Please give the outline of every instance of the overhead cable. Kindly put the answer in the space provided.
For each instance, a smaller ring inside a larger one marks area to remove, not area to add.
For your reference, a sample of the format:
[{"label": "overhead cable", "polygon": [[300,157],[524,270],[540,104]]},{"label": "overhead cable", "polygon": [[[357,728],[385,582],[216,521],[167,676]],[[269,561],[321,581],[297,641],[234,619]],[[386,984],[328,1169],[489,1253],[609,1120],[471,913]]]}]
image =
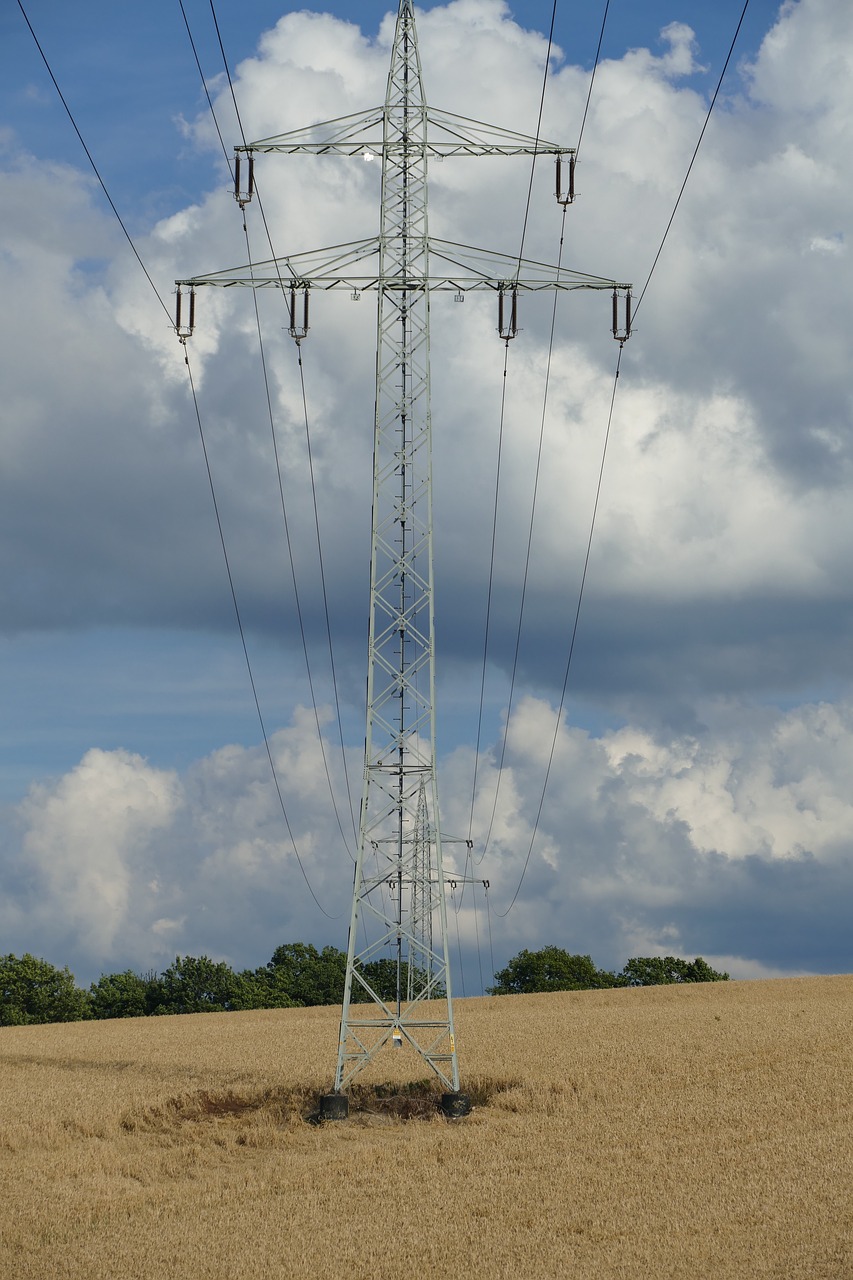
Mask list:
[{"label": "overhead cable", "polygon": [[[505,354],[501,409],[488,589],[483,664],[478,715],[478,723],[469,829],[469,839],[471,834],[476,793],[484,704],[484,693],[490,629],[490,620],[495,554],[499,485],[506,391],[507,359]],[[529,567],[533,521],[535,517],[536,493],[534,489],[524,582],[514,658],[510,681],[509,704],[489,832],[479,862],[485,856],[497,807],[502,765],[506,748],[506,739],[517,671],[520,637],[524,607],[524,595]],[[591,100],[595,76],[599,63],[610,0],[606,0],[598,42],[575,153],[579,153]],[[555,294],[552,310],[548,357],[537,462],[537,482],[542,446],[542,434],[547,406],[548,386],[555,331],[557,299]],[[556,17],[556,0],[552,11],[537,125],[537,141],[541,127]],[[522,233],[522,246],[519,252],[519,270],[523,249],[532,190],[533,168],[532,166]],[[563,204],[559,246],[558,271],[561,265],[565,233],[567,205]]]},{"label": "overhead cable", "polygon": [[[285,824],[297,861],[312,898],[324,916],[333,920],[339,919],[343,913],[333,915],[324,910],[310,882],[296,844],[285,807],[259,702],[235,590],[206,447],[199,408],[186,345],[183,342],[185,361],[202,447],[220,540],[251,688],[274,783]],[[170,326],[174,327],[173,318],[142,259],[108,190],[63,94],[22,3],[18,0],[19,7],[59,97],[108,202],[148,282],[169,319]]]},{"label": "overhead cable", "polygon": [[592,95],[596,74],[598,68],[609,7],[610,0],[606,0],[598,42],[581,124],[577,143],[575,149],[575,160],[579,155]]},{"label": "overhead cable", "polygon": [[558,709],[555,718],[555,726],[536,814],[521,875],[511,902],[504,912],[496,911],[496,916],[505,917],[511,911],[519,895],[531,857],[539,825],[554,758],[567,693],[569,676],[574,652],[587,576],[594,533],[602,486],[607,451],[611,430],[623,348],[620,344],[610,401],[609,411],[598,476],[594,503],[574,619]]},{"label": "overhead cable", "polygon": [[549,73],[557,6],[557,0],[554,0],[552,11],[541,91],[540,93],[533,155],[531,161],[530,172],[518,256],[518,263],[516,273],[516,279],[520,276],[532,197],[532,190],[537,156],[536,152],[541,132],[547,82]]},{"label": "overhead cable", "polygon": [[105,196],[137,261],[168,318],[171,326],[173,322],[171,311],[164,301],[144,263],[124,222],[109,192],[58,83],[45,53],[34,30],[21,0],[16,1],[64,109]]},{"label": "overhead cable", "polygon": [[326,918],[333,920],[340,919],[344,913],[331,914],[324,909],[311,884],[298,850],[286,809],[254,679],[232,573],[216,495],[188,351],[184,342],[184,354],[212,501],[233,605],[247,668],[253,697],[271,772],[283,819],[301,872],[314,902]]},{"label": "overhead cable", "polygon": [[[477,729],[468,835],[471,839],[479,766],[479,754],[483,725],[485,686],[488,659],[496,549],[496,543],[506,402],[509,341],[506,341],[501,396],[489,568]],[[534,152],[531,163],[517,262],[516,277],[520,275],[529,216],[538,142],[540,137],[558,1],[554,0],[540,94],[534,145]],[[489,828],[490,833],[497,804],[497,792]],[[488,843],[488,835],[482,852],[481,861]],[[511,684],[514,684],[515,671],[514,667]],[[536,498],[534,489],[533,506],[534,510]],[[523,596],[521,608],[523,613]]]},{"label": "overhead cable", "polygon": [[[312,669],[308,651],[307,638],[286,504],[285,500],[282,473],[274,415],[258,301],[257,290],[253,288],[252,293],[264,388],[280,502],[280,507],[290,568],[297,620],[305,663],[315,725],[320,747],[330,797],[336,821],[344,846],[350,859],[354,861],[354,857],[349,847],[339,813],[322,731]],[[245,233],[250,272],[254,275],[247,227],[244,219],[243,228]],[[344,775],[352,819],[353,813],[345,756],[344,757]],[[307,408],[303,381],[303,405],[307,424]],[[321,562],[321,580],[324,582]],[[328,609],[326,616],[328,632]],[[299,365],[301,371],[301,353]],[[319,528],[317,534],[319,543]]]},{"label": "overhead cable", "polygon": [[647,278],[634,309],[634,316],[636,317],[660,258],[674,220],[715,105],[749,5],[749,0],[745,0],[736,29],[701,130],[684,178],[658,249]]},{"label": "overhead cable", "polygon": [[[256,290],[252,288],[263,379],[279,489],[280,503],[291,572],[297,616],[316,728],[335,817],[348,856],[353,859],[341,821],[333,786],[321,727],[293,553],[285,500],[272,401]],[[330,618],[314,469],[301,343],[297,342],[297,352],[316,537],[327,642],[344,781],[353,833],[356,839],[354,808],[347,765]],[[242,140],[246,146],[246,137],[213,0],[210,0],[210,8]],[[184,11],[183,2],[179,0],[195,58],[223,151],[230,166],[213,104],[209,94],[191,30]],[[254,280],[254,267],[244,207],[243,224],[250,275]],[[272,256],[276,260],[275,250],[262,205],[259,191],[256,185],[255,190]]]},{"label": "overhead cable", "polygon": [[[622,347],[621,342],[619,351],[602,456],[577,608],[573,627],[561,694],[546,772],[522,873],[512,899],[506,911],[495,913],[503,917],[508,915],[518,898],[531,857],[540,822],[562,719],[579,620],[603,478],[603,472],[610,432],[621,361]],[[745,0],[744,5],[698,139],[656,255],[634,311],[635,316],[644,297],[659,260],[694,164],[729,64],[749,5],[749,0]]]}]

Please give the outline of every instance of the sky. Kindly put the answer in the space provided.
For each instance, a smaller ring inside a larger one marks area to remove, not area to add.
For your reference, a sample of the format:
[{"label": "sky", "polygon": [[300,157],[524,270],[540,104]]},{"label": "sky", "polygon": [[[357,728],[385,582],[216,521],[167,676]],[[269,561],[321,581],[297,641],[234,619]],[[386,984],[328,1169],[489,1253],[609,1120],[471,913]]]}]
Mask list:
[{"label": "sky", "polygon": [[[853,887],[853,660],[849,555],[853,525],[849,339],[853,9],[843,0],[752,1],[677,214],[654,264],[741,14],[741,1],[612,0],[580,147],[576,201],[566,216],[563,265],[632,283],[642,300],[618,370],[607,295],[574,293],[559,300],[549,367],[550,298],[521,299],[521,332],[509,351],[487,662],[483,662],[504,359],[491,298],[435,299],[432,338],[439,762],[443,832],[474,841],[472,872],[490,884],[451,901],[456,990],[476,994],[519,948],[556,944],[617,969],[633,954],[700,955],[739,978],[851,971],[847,909]],[[182,348],[97,182],[17,4],[0,14],[0,279],[3,291],[0,456],[0,951],[41,955],[89,983],[103,971],[163,969],[180,952],[256,967],[286,940],[344,947],[352,880],[350,795],[360,795],[369,563],[374,302],[336,294],[314,298],[301,375],[278,298],[259,299],[276,447],[272,440],[250,290],[201,290],[189,351],[207,453],[258,698],[296,850],[275,793],[234,610]],[[178,2],[27,1],[24,8],[108,191],[168,309],[174,280],[245,263],[246,238]],[[381,3],[293,11],[267,0],[219,1],[216,13],[246,137],[259,138],[381,104],[394,22]],[[426,92],[430,105],[534,134],[552,5],[459,0],[416,10]],[[517,254],[530,186],[525,256],[555,263],[562,229],[550,165],[492,158],[438,162],[430,170],[430,230],[439,237]],[[276,252],[297,252],[377,233],[379,168],[354,159],[263,156],[255,171]],[[541,132],[576,146],[605,5],[558,5]],[[209,2],[185,0],[186,15],[229,154],[239,135]],[[303,648],[283,527],[277,453],[305,633]],[[577,636],[561,698],[600,473],[601,481]],[[270,252],[255,201],[246,212],[253,258]],[[324,602],[305,426],[307,414],[326,595]],[[329,610],[339,720],[324,624]],[[448,844],[452,866],[463,871],[464,845]]]}]

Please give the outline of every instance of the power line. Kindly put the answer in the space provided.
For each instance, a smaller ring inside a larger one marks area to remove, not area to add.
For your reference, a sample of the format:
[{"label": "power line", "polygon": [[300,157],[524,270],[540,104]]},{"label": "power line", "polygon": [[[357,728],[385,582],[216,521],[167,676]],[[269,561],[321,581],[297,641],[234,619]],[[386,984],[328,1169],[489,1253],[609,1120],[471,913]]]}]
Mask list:
[{"label": "power line", "polygon": [[579,155],[592,95],[597,70],[599,63],[604,34],[609,8],[610,0],[606,0],[598,42],[585,105],[577,144],[575,150],[575,156],[576,162]]},{"label": "power line", "polygon": [[749,0],[745,0],[738,23],[704,122],[671,214],[647,278],[634,309],[634,317],[638,313],[653,275],[657,266],[674,220],[711,116],[740,32],[749,4]]},{"label": "power line", "polygon": [[[598,508],[621,363],[622,347],[621,342],[614,380],[604,444],[578,600],[559,704],[548,762],[527,853],[519,882],[507,910],[495,913],[503,918],[509,914],[518,898],[529,864],[540,822],[547,788],[551,772],[567,691],[572,659],[574,651]],[[636,316],[658,263],[703,139],[739,35],[750,1],[745,0],[739,20],[702,128],[653,263],[634,310]]]},{"label": "power line", "polygon": [[[344,846],[350,859],[354,861],[354,856],[349,848],[339,814],[321,727],[312,671],[308,650],[307,638],[285,499],[276,431],[257,293],[253,288],[252,293],[265,394],[286,544],[288,555],[298,623],[306,669],[315,723],[326,777],[333,809]],[[243,223],[250,268],[253,274],[248,230],[244,219]],[[344,755],[344,773],[350,806],[350,814],[354,824],[354,818]],[[303,382],[303,404],[305,412],[307,432],[307,408]],[[300,354],[300,372],[302,367]]]},{"label": "power line", "polygon": [[[310,432],[301,343],[297,343],[298,361],[308,459],[320,574],[320,580],[330,664],[345,785],[354,838],[358,839],[355,820],[354,807],[348,774],[338,691],[337,676],[332,639],[327,586],[321,536]],[[335,810],[337,818],[337,805]],[[346,847],[346,836],[344,842]]]},{"label": "power line", "polygon": [[184,6],[183,0],[178,0],[185,26],[210,112],[229,172],[233,174],[230,156],[225,145],[216,114],[201,64],[199,56]]},{"label": "power line", "polygon": [[[281,508],[295,600],[296,609],[315,723],[335,818],[348,856],[354,860],[341,824],[322,733],[300,597],[285,502],[281,469],[259,308],[256,295],[253,290],[254,307],[263,380],[278,482]],[[333,688],[345,786],[353,832],[355,836],[355,816],[348,774],[329,616],[309,427],[308,410],[301,351],[301,346],[297,343],[298,361],[314,508],[316,533]],[[230,172],[231,163],[208,88],[193,35],[182,0],[178,0],[182,15],[219,141]],[[244,144],[246,140],[235,92],[215,10],[211,1],[211,11],[231,95]],[[255,275],[244,206],[243,211],[243,225],[250,274]],[[273,259],[276,255],[265,217],[264,223]],[[260,195],[256,187],[255,192],[260,206]]]},{"label": "power line", "polygon": [[209,5],[228,82],[232,100],[241,136],[244,146],[247,141],[237,101],[232,78],[225,51],[217,16],[213,0],[209,0]]},{"label": "power line", "polygon": [[185,359],[202,449],[228,581],[254,701],[272,776],[282,815],[301,872],[313,900],[324,916],[331,920],[340,919],[343,913],[331,914],[324,909],[312,886],[299,853],[287,813],[257,692],[240,612],[215,490],[189,356],[183,341]]},{"label": "power line", "polygon": [[[537,147],[540,138],[546,90],[549,71],[557,7],[557,0],[554,0],[552,11],[541,91],[540,95],[535,135],[535,142]],[[537,155],[535,146],[531,161],[530,170],[518,257],[518,264],[516,274],[517,279],[520,275],[532,196],[532,191]]]},{"label": "power line", "polygon": [[[499,487],[506,393],[507,363],[509,344],[507,340],[503,378],[492,534],[483,661],[478,716],[478,723],[469,829],[469,839],[471,834],[476,793],[483,716],[485,683],[489,637],[495,554]],[[535,516],[536,492],[535,486],[532,504],[530,529],[515,651],[510,684],[509,704],[503,740],[494,801],[489,830],[479,862],[485,855],[493,826],[498,800],[502,767],[505,754],[510,713],[516,679],[524,603],[531,550],[532,529]],[[600,57],[610,0],[606,0],[575,156],[579,153]],[[554,341],[557,301],[556,293],[553,302],[548,357],[536,473],[537,487],[548,394],[548,384]],[[540,99],[536,136],[538,140],[544,108],[557,6],[554,0]],[[531,200],[534,157],[528,189],[519,259],[520,264]],[[564,242],[567,206],[564,202],[560,232],[558,270],[561,264]]]},{"label": "power line", "polygon": [[[524,617],[529,579],[539,482],[541,471],[548,398],[555,334],[557,306],[557,290],[553,299],[546,367],[531,507],[521,592],[505,724],[498,764],[498,772],[490,820],[480,861],[484,857],[489,846],[498,804],[518,670]],[[557,267],[558,274],[561,268],[566,216],[566,207],[563,211]]]},{"label": "power line", "polygon": [[[332,637],[313,457],[301,343],[297,338],[296,344],[318,557],[333,694],[344,781],[354,838],[357,840],[355,816],[347,765],[336,667]],[[317,731],[335,817],[348,855],[353,860],[341,822],[332,784],[319,718],[289,531],[266,363],[264,356],[261,323],[256,294],[253,288],[256,322],[261,355],[263,377],[278,478],[281,506],[290,563],[300,631]],[[248,146],[233,81],[213,0],[208,0],[243,145]],[[254,193],[257,199],[272,257],[278,274],[278,265],[275,250],[258,188],[255,182]],[[216,117],[186,17],[185,21],[214,122]],[[254,269],[249,240],[245,209],[243,205],[243,229],[245,234],[249,269],[254,280]],[[224,149],[218,123],[217,132]],[[283,294],[283,283],[279,274]]]},{"label": "power line", "polygon": [[[341,918],[341,914],[333,915],[325,911],[309,880],[295,841],[286,810],[258,697],[238,604],[205,441],[195,387],[186,344],[182,343],[184,347],[184,359],[190,385],[214,509],[230,590],[254,701],[276,791],[287,831],[299,866],[312,898],[324,916],[332,920]],[[173,318],[141,257],[109,192],[63,94],[22,3],[18,0],[19,7],[58,95],[108,202],[144,274],[169,320],[170,326],[174,328]]]},{"label": "power line", "polygon": [[128,230],[109,192],[58,83],[45,53],[34,30],[21,0],[16,1],[65,111],[104,194],[138,263],[169,320],[171,327],[173,320],[170,310],[164,301],[140,255]]},{"label": "power line", "polygon": [[510,913],[519,895],[530,860],[538,829],[552,767],[568,686],[568,682],[578,629],[601,491],[619,376],[623,346],[620,344],[598,477],[595,497],[577,603],[558,710],[555,719],[555,727],[533,828],[520,879],[512,899],[506,911],[494,913],[503,918]]},{"label": "power line", "polygon": [[491,612],[496,548],[497,526],[505,415],[509,342],[505,346],[499,423],[497,457],[488,582],[478,714],[470,815],[469,818],[468,839],[472,839],[473,821],[478,779],[479,759],[483,724],[485,689],[491,622]]},{"label": "power line", "polygon": [[[489,569],[477,729],[468,835],[470,840],[472,834],[479,765],[479,753],[482,735],[485,689],[491,622],[491,612],[494,575],[502,456],[505,419],[509,342],[507,337],[505,344],[500,410]],[[532,157],[518,255],[516,278],[520,276],[531,203],[536,160],[536,150],[540,136],[558,0],[554,0],[551,19],[536,125],[534,152]],[[489,830],[490,835],[497,804],[497,790]],[[487,836],[480,862],[485,855],[489,837]],[[532,504],[535,509],[535,490]]]}]

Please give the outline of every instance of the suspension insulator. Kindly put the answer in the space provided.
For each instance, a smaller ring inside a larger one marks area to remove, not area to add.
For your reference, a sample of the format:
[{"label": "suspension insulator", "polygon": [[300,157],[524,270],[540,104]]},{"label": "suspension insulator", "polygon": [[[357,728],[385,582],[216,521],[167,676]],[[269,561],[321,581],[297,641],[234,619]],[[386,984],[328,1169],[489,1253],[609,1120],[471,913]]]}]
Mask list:
[{"label": "suspension insulator", "polygon": [[302,291],[301,318],[299,314],[300,309],[297,296],[297,289],[293,287],[289,290],[288,301],[289,325],[289,334],[295,341],[299,342],[306,337],[309,330],[309,290],[306,286]]},{"label": "suspension insulator", "polygon": [[631,290],[627,289],[625,293],[624,324],[620,328],[619,317],[619,292],[614,288],[612,298],[612,332],[614,339],[622,344],[630,338],[632,330],[631,321],[632,298]]},{"label": "suspension insulator", "polygon": [[254,158],[252,154],[248,154],[247,165],[247,182],[245,192],[241,187],[241,155],[235,151],[235,162],[234,166],[235,180],[235,188],[234,192],[235,198],[242,209],[251,201],[254,191]]},{"label": "suspension insulator", "polygon": [[500,338],[507,342],[516,337],[518,332],[517,317],[517,289],[513,286],[509,302],[507,302],[504,288],[500,288],[498,298],[498,330]]},{"label": "suspension insulator", "polygon": [[574,152],[569,154],[568,191],[564,192],[562,188],[562,158],[559,153],[556,158],[556,201],[565,208],[575,200],[575,169],[576,157]]},{"label": "suspension insulator", "polygon": [[184,340],[192,335],[195,322],[195,292],[194,287],[190,287],[189,298],[189,307],[188,322],[185,326],[182,322],[182,314],[183,294],[179,285],[176,292],[176,307],[175,330],[179,339]]}]

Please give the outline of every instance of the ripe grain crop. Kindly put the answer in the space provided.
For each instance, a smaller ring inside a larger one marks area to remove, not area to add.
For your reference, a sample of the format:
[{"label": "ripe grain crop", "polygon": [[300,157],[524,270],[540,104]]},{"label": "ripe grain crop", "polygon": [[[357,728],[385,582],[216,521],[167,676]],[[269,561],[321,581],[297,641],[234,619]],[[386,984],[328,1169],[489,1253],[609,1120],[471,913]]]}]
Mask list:
[{"label": "ripe grain crop", "polygon": [[603,1280],[749,1280],[846,1280],[853,1270],[853,976],[459,1000],[456,1022],[464,1081],[478,1103],[468,1120],[446,1121],[407,1083],[424,1075],[416,1062],[389,1048],[359,1092],[348,1122],[317,1125],[306,1119],[329,1084],[336,1048],[336,1009],[286,1010],[0,1029],[3,1088],[0,1126],[0,1277],[16,1280],[265,1280],[421,1276]]}]

